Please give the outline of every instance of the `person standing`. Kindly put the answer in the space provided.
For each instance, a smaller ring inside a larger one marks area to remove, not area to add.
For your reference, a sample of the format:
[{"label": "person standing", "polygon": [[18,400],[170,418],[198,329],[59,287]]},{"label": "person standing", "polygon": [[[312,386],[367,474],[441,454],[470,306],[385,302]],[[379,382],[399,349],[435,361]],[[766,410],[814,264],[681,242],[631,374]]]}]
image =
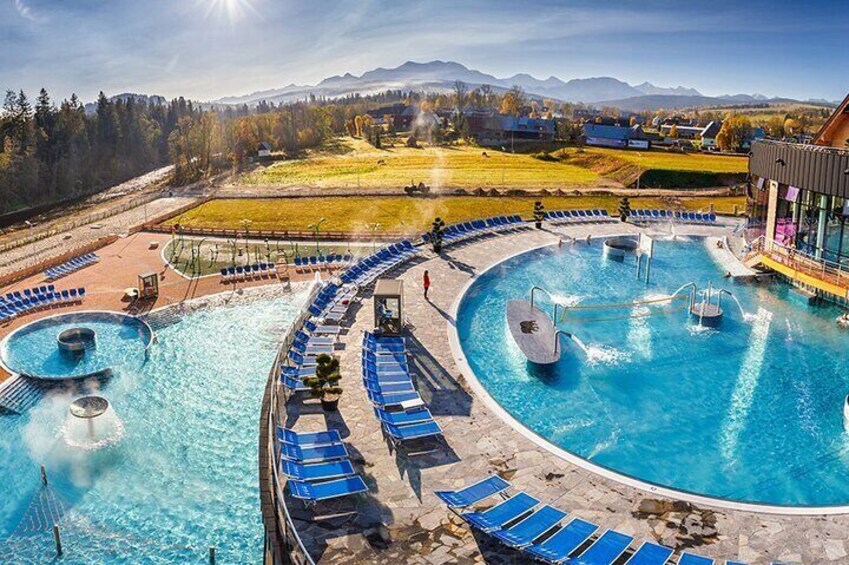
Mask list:
[{"label": "person standing", "polygon": [[428,293],[430,286],[430,282],[429,271],[425,269],[423,276],[424,297],[427,301],[428,299]]}]

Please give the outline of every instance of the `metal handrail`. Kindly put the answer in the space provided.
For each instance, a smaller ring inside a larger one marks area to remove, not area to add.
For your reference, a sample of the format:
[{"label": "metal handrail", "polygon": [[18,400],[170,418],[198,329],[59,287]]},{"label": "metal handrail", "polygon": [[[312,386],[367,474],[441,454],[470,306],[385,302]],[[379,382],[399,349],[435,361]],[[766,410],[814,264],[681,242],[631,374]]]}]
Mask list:
[{"label": "metal handrail", "polygon": [[823,258],[818,258],[810,253],[789,247],[774,241],[769,241],[769,246],[765,236],[761,236],[751,242],[749,256],[759,253],[766,255],[775,260],[790,267],[796,271],[820,278],[827,281],[829,277],[836,279],[837,285],[849,287],[849,272],[843,270],[844,265],[838,262],[834,262]]},{"label": "metal handrail", "polygon": [[271,468],[271,497],[274,509],[274,530],[284,543],[286,556],[277,554],[274,549],[277,545],[266,540],[266,551],[270,552],[271,562],[275,565],[287,565],[291,563],[298,565],[315,565],[314,561],[307,550],[297,531],[284,499],[285,478],[280,476],[277,457],[279,447],[276,430],[279,424],[286,421],[285,407],[288,396],[284,394],[282,406],[279,401],[279,375],[288,350],[294,340],[295,333],[302,328],[305,322],[310,316],[308,308],[318,293],[321,285],[315,284],[310,291],[304,305],[282,338],[269,375],[270,394],[268,424],[268,455]]},{"label": "metal handrail", "polygon": [[554,306],[553,309],[553,320],[557,321],[557,312],[559,304],[549,292],[545,289],[539,286],[534,285],[531,289],[530,294],[530,305],[533,310],[534,306],[535,298],[534,294],[536,290],[545,293],[551,300]]}]

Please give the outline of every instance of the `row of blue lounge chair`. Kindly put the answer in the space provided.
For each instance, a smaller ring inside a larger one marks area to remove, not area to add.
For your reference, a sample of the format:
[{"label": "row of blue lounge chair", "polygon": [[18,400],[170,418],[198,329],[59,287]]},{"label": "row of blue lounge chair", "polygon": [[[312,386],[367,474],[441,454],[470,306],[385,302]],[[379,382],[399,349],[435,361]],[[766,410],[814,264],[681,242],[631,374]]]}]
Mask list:
[{"label": "row of blue lounge chair", "polygon": [[355,298],[357,289],[349,286],[344,288],[329,282],[318,293],[308,308],[312,318],[305,321],[302,327],[295,330],[294,337],[287,354],[287,365],[281,368],[280,379],[285,388],[292,393],[305,391],[309,388],[303,383],[303,378],[315,375],[317,356],[323,353],[333,354],[335,341],[342,329],[339,324],[346,314],[351,299]]},{"label": "row of blue lounge chair", "polygon": [[[447,226],[443,230],[443,247],[456,243],[485,235],[530,227],[517,215],[511,216],[501,216],[459,223]],[[432,233],[425,233],[421,236],[424,243],[429,243],[432,237]]]},{"label": "row of blue lounge chair", "polygon": [[610,216],[606,209],[589,209],[585,210],[557,210],[544,212],[546,220],[554,224],[565,223],[577,223],[604,222],[617,221],[617,219]]},{"label": "row of blue lounge chair", "polygon": [[279,471],[288,478],[287,485],[292,496],[302,500],[307,505],[320,501],[365,492],[369,489],[362,477],[355,472],[346,448],[339,433],[335,430],[306,433],[297,433],[290,429],[278,427],[277,434],[279,445]]},{"label": "row of blue lounge chair", "polygon": [[407,441],[442,435],[442,430],[434,420],[430,412],[414,386],[406,357],[406,343],[404,337],[393,337],[377,336],[369,332],[364,332],[362,347],[362,361],[363,383],[369,398],[374,405],[374,412],[384,431],[394,445]]},{"label": "row of blue lounge chair", "polygon": [[[623,557],[629,550],[634,537],[612,530],[607,530],[597,535],[600,527],[577,517],[563,523],[568,513],[546,504],[540,504],[539,500],[522,491],[507,497],[504,492],[512,486],[499,476],[493,475],[458,491],[438,491],[434,493],[454,512],[472,527],[490,536],[504,545],[523,552],[528,558],[550,564],[607,565],[622,561]],[[623,565],[666,565],[674,553],[673,549],[646,540],[628,556]],[[715,560],[683,551],[674,563],[678,565],[715,565]],[[476,510],[472,507],[496,495],[500,495],[502,500],[497,504],[485,510]],[[736,561],[725,561],[726,565],[745,565]]]},{"label": "row of blue lounge chair", "polygon": [[56,291],[54,285],[47,285],[8,293],[4,297],[0,297],[0,323],[39,309],[82,301],[86,293],[85,288],[76,288],[68,290]]},{"label": "row of blue lounge chair", "polygon": [[238,266],[219,269],[222,278],[222,282],[231,282],[240,281],[269,276],[273,276],[276,272],[276,266],[272,263],[257,263],[252,265]]},{"label": "row of blue lounge chair", "polygon": [[680,211],[649,209],[631,209],[629,218],[633,221],[658,222],[658,221],[667,222],[692,223],[699,224],[714,224],[718,221],[715,213],[703,213]]},{"label": "row of blue lounge chair", "polygon": [[308,268],[312,269],[316,268],[320,268],[325,265],[332,266],[350,263],[353,259],[353,254],[326,254],[328,255],[304,256],[306,257],[294,256],[293,263],[296,269]]},{"label": "row of blue lounge chair", "polygon": [[339,278],[343,283],[364,286],[370,284],[378,277],[412,257],[418,254],[419,250],[414,247],[411,242],[406,240],[390,245],[379,250],[375,253],[358,261],[343,272]]},{"label": "row of blue lounge chair", "polygon": [[46,280],[53,281],[95,263],[99,261],[99,256],[95,253],[88,253],[81,256],[73,258],[66,262],[55,267],[47,269],[44,273]]}]

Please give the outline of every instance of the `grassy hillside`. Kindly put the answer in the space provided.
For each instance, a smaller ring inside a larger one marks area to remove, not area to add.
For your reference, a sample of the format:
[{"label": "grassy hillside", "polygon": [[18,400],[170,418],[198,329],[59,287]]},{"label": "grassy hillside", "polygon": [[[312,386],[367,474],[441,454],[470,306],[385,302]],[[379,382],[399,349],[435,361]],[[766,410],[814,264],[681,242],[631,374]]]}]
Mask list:
[{"label": "grassy hillside", "polygon": [[[519,214],[529,219],[536,197],[468,197],[424,198],[398,197],[368,197],[251,199],[223,199],[213,200],[168,221],[169,225],[175,222],[188,227],[243,229],[242,220],[249,219],[253,230],[307,230],[307,226],[324,218],[321,229],[357,233],[368,236],[370,224],[381,223],[381,231],[415,233],[425,230],[436,216],[440,216],[448,223],[502,214]],[[630,199],[632,208],[681,207],[692,210],[707,209],[712,202],[718,212],[731,212],[736,204],[741,211],[745,204],[745,197],[693,198],[678,198],[673,204],[667,199],[638,197]],[[553,196],[540,198],[548,209],[606,208],[611,215],[618,207],[620,199],[615,196],[580,196],[559,197]]]},{"label": "grassy hillside", "polygon": [[304,185],[318,187],[385,188],[398,189],[413,182],[423,182],[434,188],[522,187],[527,188],[589,187],[611,185],[591,170],[559,162],[542,162],[527,155],[506,153],[467,146],[410,148],[400,147],[378,150],[361,140],[344,139],[343,143],[353,149],[347,152],[319,153],[306,158],[275,163],[245,177],[243,182],[247,184]]},{"label": "grassy hillside", "polygon": [[[242,182],[253,185],[303,185],[315,187],[399,189],[411,182],[423,182],[434,188],[479,188],[565,189],[615,186],[632,183],[638,174],[645,174],[649,171],[667,171],[679,173],[710,173],[708,181],[700,178],[694,183],[687,183],[686,174],[673,177],[682,187],[722,185],[722,174],[745,174],[747,162],[746,158],[714,155],[669,153],[663,150],[636,151],[590,148],[583,149],[567,148],[544,154],[515,154],[469,146],[408,148],[398,146],[379,150],[361,140],[345,138],[338,141],[331,150],[312,154],[305,158],[278,162],[247,175]],[[668,187],[662,172],[650,186]]]}]

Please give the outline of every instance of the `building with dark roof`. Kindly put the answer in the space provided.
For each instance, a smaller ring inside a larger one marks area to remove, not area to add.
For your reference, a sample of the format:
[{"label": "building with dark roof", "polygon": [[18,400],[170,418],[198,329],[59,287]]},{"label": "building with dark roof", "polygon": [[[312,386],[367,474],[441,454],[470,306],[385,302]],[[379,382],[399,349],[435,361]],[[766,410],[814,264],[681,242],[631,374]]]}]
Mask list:
[{"label": "building with dark roof", "polygon": [[849,278],[842,274],[849,266],[849,144],[849,95],[814,136],[813,144],[758,140],[752,142],[749,165],[751,180],[747,201],[748,214],[747,237],[754,241],[759,254],[753,258],[787,278],[833,297],[849,300]]},{"label": "building with dark roof", "polygon": [[556,131],[554,119],[542,119],[523,117],[496,115],[467,115],[470,134],[479,144],[493,146],[519,142],[549,142],[554,140]]},{"label": "building with dark roof", "polygon": [[628,126],[607,125],[591,123],[585,123],[582,128],[584,140],[587,145],[603,147],[622,148],[633,148],[648,149],[650,146],[650,141],[643,131],[641,125]]}]

